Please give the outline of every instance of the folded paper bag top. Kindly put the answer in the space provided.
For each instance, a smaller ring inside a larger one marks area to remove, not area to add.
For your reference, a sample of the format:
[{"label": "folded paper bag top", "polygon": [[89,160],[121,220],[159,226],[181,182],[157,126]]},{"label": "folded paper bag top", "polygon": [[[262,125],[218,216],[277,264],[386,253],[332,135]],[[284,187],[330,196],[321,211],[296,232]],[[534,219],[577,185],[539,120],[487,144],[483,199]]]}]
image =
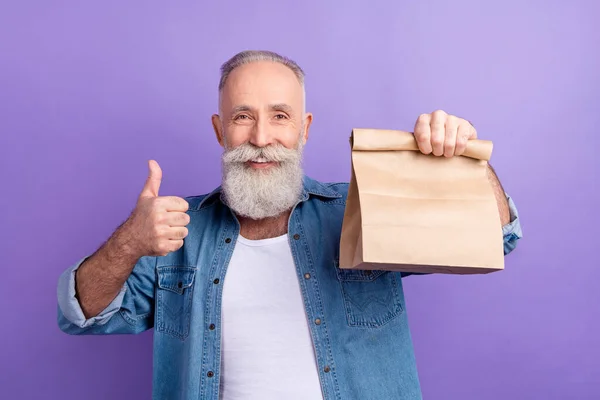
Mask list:
[{"label": "folded paper bag top", "polygon": [[487,175],[488,162],[492,152],[492,141],[470,139],[462,156],[446,158],[420,153],[413,133],[395,130],[353,129],[351,139],[352,172],[341,234],[339,267],[343,269],[384,270],[410,272],[463,274],[486,273],[504,269],[502,226],[494,192]]}]

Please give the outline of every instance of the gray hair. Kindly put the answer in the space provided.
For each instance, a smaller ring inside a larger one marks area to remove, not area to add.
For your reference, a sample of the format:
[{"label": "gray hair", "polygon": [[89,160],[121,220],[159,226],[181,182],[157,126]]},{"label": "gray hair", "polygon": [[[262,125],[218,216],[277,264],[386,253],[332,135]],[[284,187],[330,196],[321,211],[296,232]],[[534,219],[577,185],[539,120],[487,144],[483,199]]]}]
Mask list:
[{"label": "gray hair", "polygon": [[286,57],[274,52],[265,50],[246,50],[235,55],[223,64],[220,69],[221,73],[219,84],[219,95],[224,87],[229,76],[233,70],[243,65],[254,62],[267,61],[279,63],[289,68],[295,75],[303,90],[305,100],[305,83],[304,85],[305,76],[304,72],[300,66],[294,61]]}]

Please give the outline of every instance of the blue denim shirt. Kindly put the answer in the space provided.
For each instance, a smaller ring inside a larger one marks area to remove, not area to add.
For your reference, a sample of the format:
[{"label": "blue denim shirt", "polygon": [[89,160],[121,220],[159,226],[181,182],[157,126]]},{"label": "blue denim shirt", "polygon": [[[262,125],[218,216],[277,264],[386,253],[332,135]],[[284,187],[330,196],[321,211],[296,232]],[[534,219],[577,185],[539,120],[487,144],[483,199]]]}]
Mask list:
[{"label": "blue denim shirt", "polygon": [[[340,235],[348,187],[347,183],[324,184],[305,177],[302,197],[289,217],[288,236],[308,319],[324,399],[422,399],[402,287],[402,272],[343,270],[338,267]],[[58,324],[63,331],[70,334],[135,334],[154,327],[153,399],[198,399],[211,400],[219,398],[221,347],[221,312],[223,283],[239,230],[237,219],[222,201],[219,188],[207,195],[188,197],[190,218],[189,233],[181,250],[162,257],[144,257],[139,260],[119,294],[109,306],[96,317],[86,319],[75,296],[74,273],[85,258],[61,274],[58,285]],[[511,222],[503,228],[505,254],[511,252],[521,235],[517,211],[509,196]]]}]

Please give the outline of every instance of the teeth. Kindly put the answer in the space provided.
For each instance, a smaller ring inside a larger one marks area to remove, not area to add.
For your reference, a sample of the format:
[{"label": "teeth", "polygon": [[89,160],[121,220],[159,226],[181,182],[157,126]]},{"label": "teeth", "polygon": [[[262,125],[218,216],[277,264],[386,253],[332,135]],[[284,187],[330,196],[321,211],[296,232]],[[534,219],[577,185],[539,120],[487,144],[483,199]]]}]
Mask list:
[{"label": "teeth", "polygon": [[263,157],[251,160],[252,162],[259,163],[265,163],[270,162],[265,158],[261,158]]}]

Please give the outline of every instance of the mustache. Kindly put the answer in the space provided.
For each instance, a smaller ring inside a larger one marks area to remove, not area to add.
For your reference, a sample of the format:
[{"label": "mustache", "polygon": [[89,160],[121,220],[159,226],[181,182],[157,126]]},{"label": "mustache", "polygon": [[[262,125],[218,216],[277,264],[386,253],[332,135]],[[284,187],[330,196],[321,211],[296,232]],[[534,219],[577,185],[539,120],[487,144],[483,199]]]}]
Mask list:
[{"label": "mustache", "polygon": [[278,143],[264,147],[259,147],[249,143],[244,143],[234,148],[226,150],[223,155],[223,163],[243,163],[261,158],[263,158],[270,162],[277,162],[281,163],[297,161],[300,156],[300,148],[293,149],[289,149]]}]

